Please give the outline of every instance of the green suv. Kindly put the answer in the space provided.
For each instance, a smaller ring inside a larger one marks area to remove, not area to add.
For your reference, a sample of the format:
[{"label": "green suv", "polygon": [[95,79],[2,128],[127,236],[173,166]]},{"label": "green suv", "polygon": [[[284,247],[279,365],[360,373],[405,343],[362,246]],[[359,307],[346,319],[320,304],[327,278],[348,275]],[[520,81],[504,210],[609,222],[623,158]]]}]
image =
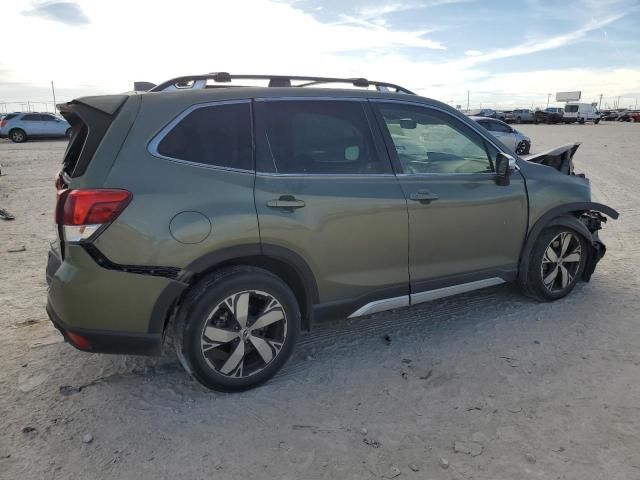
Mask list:
[{"label": "green suv", "polygon": [[[58,191],[56,214],[58,238],[50,250],[47,272],[49,287],[47,311],[53,323],[73,346],[91,352],[158,354],[166,333],[172,330],[179,360],[193,377],[209,388],[230,391],[252,388],[275,375],[291,354],[301,329],[309,329],[314,321],[367,315],[507,282],[518,282],[525,294],[545,302],[566,296],[581,278],[588,281],[605,250],[597,235],[603,221],[619,215],[609,207],[591,202],[589,180],[574,173],[570,158],[555,156],[556,168],[523,160],[478,124],[445,104],[415,95],[400,86],[361,79],[215,74],[175,78],[144,93],[80,98],[58,107],[74,129],[56,183]],[[251,86],[263,79],[269,86]]]}]

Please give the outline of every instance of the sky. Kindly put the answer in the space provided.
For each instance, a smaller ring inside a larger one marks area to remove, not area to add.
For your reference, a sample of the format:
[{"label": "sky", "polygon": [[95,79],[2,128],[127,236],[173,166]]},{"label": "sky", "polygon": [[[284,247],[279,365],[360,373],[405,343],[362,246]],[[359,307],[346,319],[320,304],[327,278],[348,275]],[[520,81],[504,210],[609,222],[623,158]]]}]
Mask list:
[{"label": "sky", "polygon": [[28,105],[35,110],[52,110],[51,81],[55,84],[57,102],[66,101],[79,96],[118,93],[132,89],[134,80],[158,83],[174,76],[212,72],[289,74],[367,78],[401,84],[421,95],[466,108],[468,93],[471,108],[545,107],[549,98],[552,106],[558,91],[582,90],[582,101],[598,101],[602,93],[602,107],[633,107],[640,99],[640,0],[364,0],[185,0],[166,2],[158,0],[2,0],[0,66],[0,111],[22,110]]}]

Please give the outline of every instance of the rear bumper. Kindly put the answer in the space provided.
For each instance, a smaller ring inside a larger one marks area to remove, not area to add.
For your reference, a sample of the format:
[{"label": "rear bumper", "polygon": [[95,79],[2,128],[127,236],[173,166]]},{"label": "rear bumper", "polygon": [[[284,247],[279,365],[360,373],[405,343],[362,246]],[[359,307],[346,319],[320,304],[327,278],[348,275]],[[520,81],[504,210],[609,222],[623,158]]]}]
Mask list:
[{"label": "rear bumper", "polygon": [[[111,270],[98,265],[82,246],[68,245],[65,249],[65,257],[63,261],[54,245],[49,253],[46,275],[49,286],[47,312],[52,322],[71,344],[82,350],[105,353],[148,354],[160,353],[165,322],[173,303],[185,285],[169,278]],[[77,341],[78,334],[86,341]]]},{"label": "rear bumper", "polygon": [[[162,334],[157,334],[143,333],[139,334],[86,329],[75,327],[70,327],[63,322],[53,309],[52,304],[48,302],[46,309],[48,315],[51,321],[64,337],[66,341],[76,348],[83,351],[98,353],[129,354],[146,355],[155,355],[160,353],[162,344]],[[87,344],[79,344],[77,340],[77,336],[81,337]]]}]

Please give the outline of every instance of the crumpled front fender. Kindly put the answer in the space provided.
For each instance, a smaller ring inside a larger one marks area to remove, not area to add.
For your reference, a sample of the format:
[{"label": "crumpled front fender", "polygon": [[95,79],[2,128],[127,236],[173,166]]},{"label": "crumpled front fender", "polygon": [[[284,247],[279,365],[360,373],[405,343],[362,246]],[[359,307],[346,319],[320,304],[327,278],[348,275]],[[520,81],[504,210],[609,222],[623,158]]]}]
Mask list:
[{"label": "crumpled front fender", "polygon": [[598,231],[606,220],[602,213],[613,219],[619,218],[619,213],[611,207],[595,202],[576,202],[559,206],[551,209],[541,216],[529,232],[525,241],[520,260],[518,277],[521,282],[526,280],[528,272],[530,255],[537,239],[542,231],[548,227],[560,225],[571,228],[584,236],[590,244],[591,250],[583,275],[583,279],[588,281],[595,269],[596,264],[604,255],[606,248],[599,238]]}]

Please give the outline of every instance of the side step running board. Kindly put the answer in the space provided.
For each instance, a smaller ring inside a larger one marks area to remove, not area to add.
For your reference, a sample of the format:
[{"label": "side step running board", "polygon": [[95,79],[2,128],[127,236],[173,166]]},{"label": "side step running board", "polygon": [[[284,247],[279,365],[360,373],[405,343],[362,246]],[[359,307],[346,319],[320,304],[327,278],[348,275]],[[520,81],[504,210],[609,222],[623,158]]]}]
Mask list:
[{"label": "side step running board", "polygon": [[349,315],[349,318],[357,317],[393,309],[400,308],[425,302],[493,286],[505,283],[504,279],[497,277],[493,277],[485,279],[441,288],[419,293],[375,301],[368,303]]}]

